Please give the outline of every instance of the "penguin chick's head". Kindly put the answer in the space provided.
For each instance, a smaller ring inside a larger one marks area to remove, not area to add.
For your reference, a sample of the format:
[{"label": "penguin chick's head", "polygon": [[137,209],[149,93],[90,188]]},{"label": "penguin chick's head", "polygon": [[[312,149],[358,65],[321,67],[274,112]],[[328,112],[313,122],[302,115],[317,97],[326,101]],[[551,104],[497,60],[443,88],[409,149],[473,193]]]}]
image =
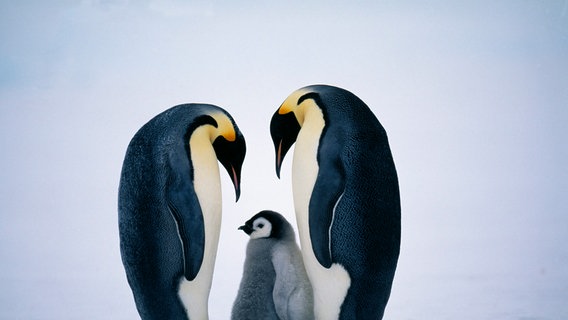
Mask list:
[{"label": "penguin chick's head", "polygon": [[264,210],[256,214],[237,229],[244,231],[252,239],[268,238],[279,239],[294,238],[294,232],[290,223],[280,214],[276,212],[268,210]]},{"label": "penguin chick's head", "polygon": [[234,122],[227,114],[220,112],[215,112],[209,115],[214,119],[214,129],[211,133],[211,139],[217,158],[226,170],[230,176],[235,189],[236,201],[238,201],[240,194],[241,171],[246,151],[246,144],[243,136]]},{"label": "penguin chick's head", "polygon": [[272,117],[270,127],[271,134],[276,153],[276,172],[278,177],[280,177],[280,170],[284,157],[296,140],[304,120],[306,114],[312,107],[318,107],[321,103],[318,93],[314,92],[308,87],[297,90],[288,96]]}]

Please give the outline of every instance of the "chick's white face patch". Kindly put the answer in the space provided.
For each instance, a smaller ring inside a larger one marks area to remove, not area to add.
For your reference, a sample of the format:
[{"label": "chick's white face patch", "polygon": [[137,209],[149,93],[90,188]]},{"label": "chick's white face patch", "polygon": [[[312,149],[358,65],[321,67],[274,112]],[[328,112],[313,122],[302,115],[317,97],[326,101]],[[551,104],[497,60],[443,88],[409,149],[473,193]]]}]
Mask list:
[{"label": "chick's white face patch", "polygon": [[272,227],[271,223],[266,219],[261,217],[256,219],[255,219],[253,223],[253,230],[254,230],[250,235],[251,239],[266,238],[270,236]]}]

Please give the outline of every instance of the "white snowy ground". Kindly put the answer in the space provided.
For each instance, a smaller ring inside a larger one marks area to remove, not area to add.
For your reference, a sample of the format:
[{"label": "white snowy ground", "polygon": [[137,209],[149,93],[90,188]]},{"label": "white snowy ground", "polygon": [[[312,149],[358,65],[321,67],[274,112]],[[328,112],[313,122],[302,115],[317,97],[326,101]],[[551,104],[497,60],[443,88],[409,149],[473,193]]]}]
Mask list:
[{"label": "white snowy ground", "polygon": [[119,257],[116,204],[118,180],[125,149],[135,131],[154,115],[174,105],[187,102],[206,102],[220,105],[232,113],[247,138],[248,152],[243,171],[242,199],[235,205],[229,179],[224,175],[224,221],[210,303],[211,319],[227,319],[240,279],[247,237],[235,228],[260,209],[274,208],[293,220],[289,159],[284,163],[282,180],[277,180],[273,170],[274,158],[268,127],[272,113],[290,92],[305,85],[324,82],[349,89],[369,104],[387,129],[399,174],[403,209],[402,252],[386,319],[484,319],[551,320],[568,318],[568,162],[566,125],[568,121],[568,1],[360,1],[354,4],[340,1],[293,2],[287,5],[248,0],[235,5],[227,1],[138,1],[2,1],[0,11],[0,319],[137,319],[136,311]]}]

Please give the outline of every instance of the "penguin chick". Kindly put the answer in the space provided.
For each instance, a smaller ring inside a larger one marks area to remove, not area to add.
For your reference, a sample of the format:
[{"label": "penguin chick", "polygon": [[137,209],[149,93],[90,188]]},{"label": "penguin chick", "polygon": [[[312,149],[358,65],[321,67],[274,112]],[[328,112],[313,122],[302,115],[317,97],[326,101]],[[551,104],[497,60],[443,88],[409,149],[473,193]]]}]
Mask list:
[{"label": "penguin chick", "polygon": [[295,233],[289,222],[280,214],[273,211],[265,210],[258,213],[238,228],[250,236],[246,251],[243,275],[237,296],[233,306],[231,320],[255,319],[278,319],[282,320],[305,319],[314,319],[312,288],[305,269],[300,250],[295,241]]}]

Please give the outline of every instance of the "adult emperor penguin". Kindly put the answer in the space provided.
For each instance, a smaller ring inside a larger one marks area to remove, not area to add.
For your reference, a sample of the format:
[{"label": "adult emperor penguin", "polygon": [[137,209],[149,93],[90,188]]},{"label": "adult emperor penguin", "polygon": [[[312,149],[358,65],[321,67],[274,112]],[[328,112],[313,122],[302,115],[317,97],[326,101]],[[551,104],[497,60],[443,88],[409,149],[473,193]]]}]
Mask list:
[{"label": "adult emperor penguin", "polygon": [[142,319],[208,319],[208,300],[217,250],[221,219],[221,191],[218,161],[223,165],[231,177],[238,201],[240,193],[240,172],[246,149],[244,138],[232,117],[224,110],[214,105],[202,104],[186,104],[173,107],[156,116],[142,127],[134,136],[127,149],[120,180],[118,206],[121,255],[128,281],[132,290],[138,311]]},{"label": "adult emperor penguin", "polygon": [[232,320],[255,320],[260,319],[267,320],[271,319],[282,320],[308,320],[314,318],[312,288],[307,276],[300,251],[295,241],[295,236],[292,226],[283,216],[276,212],[266,210],[258,213],[239,228],[249,235],[250,239],[247,245],[243,275],[237,296],[232,309]]},{"label": "adult emperor penguin", "polygon": [[317,319],[381,319],[389,297],[399,254],[400,242],[400,201],[397,175],[385,130],[367,105],[351,92],[336,87],[324,85],[314,85],[299,89],[291,94],[276,111],[271,121],[271,133],[276,152],[276,171],[279,178],[282,161],[292,144],[296,143],[292,168],[293,195],[304,262],[313,287],[315,315]]}]

